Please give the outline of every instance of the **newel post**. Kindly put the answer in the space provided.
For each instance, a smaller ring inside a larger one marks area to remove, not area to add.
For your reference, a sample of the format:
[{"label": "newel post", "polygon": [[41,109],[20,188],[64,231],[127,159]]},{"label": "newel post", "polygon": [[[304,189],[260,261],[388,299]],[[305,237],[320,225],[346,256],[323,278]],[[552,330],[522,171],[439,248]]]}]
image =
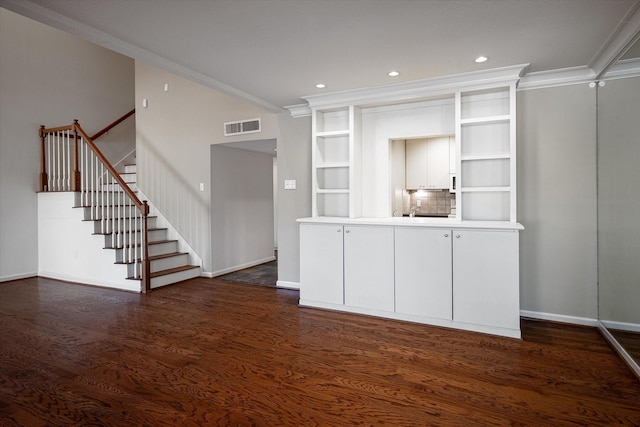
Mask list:
[{"label": "newel post", "polygon": [[79,169],[79,165],[78,146],[79,138],[77,129],[78,125],[78,121],[76,118],[73,125],[74,137],[74,143],[73,166],[73,170],[71,178],[71,191],[81,191],[81,177]]},{"label": "newel post", "polygon": [[151,291],[151,282],[150,265],[148,245],[148,224],[149,206],[146,200],[141,203],[143,203],[143,213],[142,211],[143,227],[142,231],[143,233],[143,243],[142,266],[142,292],[145,293]]},{"label": "newel post", "polygon": [[41,168],[40,175],[40,192],[48,191],[48,177],[46,169],[46,159],[45,141],[46,137],[45,132],[45,126],[41,125],[39,130],[39,134],[41,142],[41,159],[40,170]]}]

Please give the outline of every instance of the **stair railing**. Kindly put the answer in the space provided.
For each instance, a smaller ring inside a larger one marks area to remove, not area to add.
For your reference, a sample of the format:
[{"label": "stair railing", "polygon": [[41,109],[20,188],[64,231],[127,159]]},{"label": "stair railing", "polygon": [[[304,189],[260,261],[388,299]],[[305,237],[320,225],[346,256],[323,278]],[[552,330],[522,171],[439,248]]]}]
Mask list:
[{"label": "stair railing", "polygon": [[[76,120],[71,125],[51,128],[40,127],[41,153],[40,192],[54,192],[69,191],[79,193],[77,203],[84,208],[89,210],[91,219],[97,222],[96,233],[111,236],[111,246],[117,250],[117,262],[132,265],[133,279],[141,279],[141,292],[150,291],[150,267],[148,243],[148,223],[149,207],[147,201],[140,201],[134,192],[115,169]],[[133,113],[129,114],[125,117],[119,119],[118,123]]]}]

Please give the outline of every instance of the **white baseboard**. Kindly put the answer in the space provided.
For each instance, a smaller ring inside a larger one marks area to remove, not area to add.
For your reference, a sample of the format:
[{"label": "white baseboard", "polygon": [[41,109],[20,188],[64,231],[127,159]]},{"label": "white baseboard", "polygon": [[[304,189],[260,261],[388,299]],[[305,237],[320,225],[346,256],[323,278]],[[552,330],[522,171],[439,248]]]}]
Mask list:
[{"label": "white baseboard", "polygon": [[575,316],[571,316],[551,313],[539,312],[524,310],[520,310],[520,315],[521,317],[552,321],[561,323],[565,323],[578,325],[598,327],[599,321],[594,318],[587,318]]},{"label": "white baseboard", "polygon": [[281,288],[287,289],[298,290],[300,289],[300,283],[298,282],[294,282],[278,280],[276,283],[276,287]]},{"label": "white baseboard", "polygon": [[39,273],[35,272],[32,272],[28,273],[19,274],[15,275],[5,276],[0,277],[0,282],[3,282],[17,280],[28,278],[37,277]]},{"label": "white baseboard", "polygon": [[211,273],[206,273],[211,275],[211,277],[215,277],[244,269],[276,260],[276,256],[271,256],[262,259],[253,261],[243,264],[215,271]]},{"label": "white baseboard", "polygon": [[600,320],[601,324],[605,327],[609,329],[619,330],[640,333],[640,324],[629,323],[625,322],[621,322],[606,320]]},{"label": "white baseboard", "polygon": [[54,272],[50,272],[40,271],[38,275],[41,277],[58,280],[70,283],[74,283],[88,285],[105,288],[115,289],[139,293],[141,292],[140,286],[140,282],[135,280],[127,280],[126,282],[120,283],[105,281],[97,281],[92,278],[71,276]]}]

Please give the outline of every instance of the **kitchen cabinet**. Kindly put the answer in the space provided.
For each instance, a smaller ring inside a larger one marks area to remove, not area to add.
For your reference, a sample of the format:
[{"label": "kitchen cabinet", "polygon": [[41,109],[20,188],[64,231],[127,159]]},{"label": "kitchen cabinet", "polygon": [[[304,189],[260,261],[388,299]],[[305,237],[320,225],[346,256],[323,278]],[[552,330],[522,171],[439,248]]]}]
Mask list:
[{"label": "kitchen cabinet", "polygon": [[395,296],[396,302],[395,311],[398,313],[452,320],[452,232],[446,229],[414,228],[400,228],[395,229]]},{"label": "kitchen cabinet", "polygon": [[454,230],[453,243],[453,321],[515,330],[520,328],[519,305],[519,242],[519,235],[516,231]]},{"label": "kitchen cabinet", "polygon": [[343,226],[331,224],[301,224],[300,229],[300,281],[305,285],[300,288],[300,299],[319,303],[344,304],[343,271]]},{"label": "kitchen cabinet", "polygon": [[443,137],[406,140],[406,189],[444,189],[449,188],[450,152],[449,136]]},{"label": "kitchen cabinet", "polygon": [[344,305],[377,310],[394,311],[394,227],[366,226],[344,226]]},{"label": "kitchen cabinet", "polygon": [[329,220],[307,218],[299,220],[301,239],[300,305],[316,307],[506,336],[520,338],[519,275],[519,232],[522,228],[521,224],[507,222],[497,223],[469,221],[465,224],[446,219],[395,218]]}]

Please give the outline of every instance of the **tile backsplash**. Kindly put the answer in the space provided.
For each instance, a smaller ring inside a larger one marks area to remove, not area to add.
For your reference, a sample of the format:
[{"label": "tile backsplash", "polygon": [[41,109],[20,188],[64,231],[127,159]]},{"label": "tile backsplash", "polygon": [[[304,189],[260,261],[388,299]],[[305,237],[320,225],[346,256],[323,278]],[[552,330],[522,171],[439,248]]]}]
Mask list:
[{"label": "tile backsplash", "polygon": [[418,214],[435,214],[444,215],[455,214],[455,193],[451,193],[447,190],[405,190],[403,194],[403,215],[409,214],[410,208],[418,206],[416,212]]}]

